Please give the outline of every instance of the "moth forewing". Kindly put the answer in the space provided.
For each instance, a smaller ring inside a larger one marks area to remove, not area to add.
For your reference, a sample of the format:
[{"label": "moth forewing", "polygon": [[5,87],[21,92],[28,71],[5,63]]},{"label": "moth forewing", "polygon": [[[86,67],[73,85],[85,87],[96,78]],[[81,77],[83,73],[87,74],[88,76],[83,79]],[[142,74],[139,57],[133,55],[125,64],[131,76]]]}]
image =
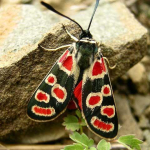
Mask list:
[{"label": "moth forewing", "polygon": [[[38,87],[31,98],[28,104],[27,113],[30,118],[34,120],[46,121],[55,119],[56,118],[65,111],[69,102],[74,88],[77,81],[78,76],[79,68],[76,63],[74,54],[72,51],[66,50],[60,57]],[[74,75],[75,70],[78,71]]]},{"label": "moth forewing", "polygon": [[118,122],[115,104],[114,100],[113,93],[110,81],[107,67],[102,55],[101,53],[100,56],[96,59],[94,61],[89,68],[85,71],[83,75],[82,100],[82,104],[83,116],[85,119],[88,126],[93,132],[101,137],[108,139],[113,139],[117,136],[118,128]]}]

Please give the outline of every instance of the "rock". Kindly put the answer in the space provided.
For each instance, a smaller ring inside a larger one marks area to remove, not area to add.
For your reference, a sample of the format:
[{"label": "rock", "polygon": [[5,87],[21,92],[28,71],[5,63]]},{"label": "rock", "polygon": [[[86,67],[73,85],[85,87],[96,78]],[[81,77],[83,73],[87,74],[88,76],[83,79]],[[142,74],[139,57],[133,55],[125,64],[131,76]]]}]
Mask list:
[{"label": "rock", "polygon": [[145,55],[141,61],[141,63],[142,63],[147,66],[148,65],[150,65],[150,58],[147,54],[146,57]]},{"label": "rock", "polygon": [[8,4],[6,5],[10,4],[8,5],[13,4],[25,4],[32,3],[33,0],[6,0],[8,1],[2,0],[2,4]]},{"label": "rock", "polygon": [[[1,24],[5,21],[6,25],[0,24],[0,34],[2,37],[0,41],[0,108],[1,112],[0,119],[0,140],[5,142],[33,143],[50,141],[65,137],[66,131],[63,130],[61,134],[55,137],[51,133],[57,133],[57,128],[59,125],[61,131],[61,121],[59,119],[55,122],[43,123],[37,123],[28,119],[26,115],[26,109],[28,101],[34,91],[54,63],[63,52],[63,50],[53,52],[49,51],[45,51],[38,47],[38,43],[47,48],[55,48],[62,45],[72,43],[72,41],[62,27],[62,23],[63,23],[70,32],[77,37],[79,36],[80,30],[75,24],[65,20],[61,23],[51,27],[59,20],[52,16],[58,16],[50,12],[41,12],[32,6],[22,5],[20,6],[8,7],[0,11],[1,16],[0,20]],[[102,41],[102,51],[104,56],[107,56],[110,61],[111,66],[117,63],[117,66],[114,70],[110,72],[112,81],[113,80],[124,73],[144,56],[146,52],[146,48],[147,30],[137,22],[133,16],[129,11],[122,3],[117,1],[109,4],[107,1],[102,1],[100,4],[95,16],[90,30],[98,41]],[[93,6],[88,9],[77,14],[74,18],[86,29],[93,10]],[[129,118],[125,125],[126,133],[130,132],[129,126],[130,124],[132,129],[131,121],[135,127],[132,133],[136,130],[138,136],[141,138],[138,128],[135,123],[134,120]],[[45,32],[49,33],[42,39],[41,38]],[[122,111],[122,115],[125,120],[126,114]],[[122,110],[124,110],[124,105],[122,105]],[[127,118],[131,115],[129,112]],[[57,125],[55,129],[52,126]],[[44,128],[44,133],[41,132]]]},{"label": "rock", "polygon": [[31,5],[10,5],[12,6],[8,6],[1,8],[0,13],[2,17],[0,18],[0,22],[5,22],[5,24],[1,24],[0,27],[0,36],[1,34],[0,43],[0,68],[7,67],[14,63],[19,61],[20,60],[28,53],[32,51],[37,46],[33,45],[38,42],[43,36],[45,33],[49,31],[49,30],[59,19],[55,18],[55,14],[49,11],[50,12],[42,12],[33,6]]},{"label": "rock", "polygon": [[[143,148],[144,146],[148,148],[150,147],[150,131],[149,130],[145,130],[143,133],[146,140],[146,143],[143,143],[142,146]],[[145,150],[150,150],[148,149],[142,149]]]},{"label": "rock", "polygon": [[150,107],[150,95],[142,96],[144,95],[134,95],[130,96],[130,103],[132,107],[133,111],[134,114],[138,117],[142,116],[142,113],[143,115],[145,110],[149,105]]},{"label": "rock", "polygon": [[145,109],[144,113],[146,117],[150,120],[150,105]]},{"label": "rock", "polygon": [[128,74],[134,85],[137,92],[143,94],[147,94],[149,91],[149,86],[148,77],[145,67],[142,63],[139,63],[137,64],[128,71]]},{"label": "rock", "polygon": [[133,134],[138,138],[142,140],[143,138],[143,134],[137,123],[132,114],[130,108],[128,99],[124,96],[122,96],[115,94],[116,104],[118,117],[119,119],[119,123],[121,127],[119,130],[119,132],[118,137],[122,135]]},{"label": "rock", "polygon": [[142,115],[141,117],[140,115],[139,122],[138,124],[141,129],[150,129],[150,124],[149,120],[144,116],[146,115]]}]

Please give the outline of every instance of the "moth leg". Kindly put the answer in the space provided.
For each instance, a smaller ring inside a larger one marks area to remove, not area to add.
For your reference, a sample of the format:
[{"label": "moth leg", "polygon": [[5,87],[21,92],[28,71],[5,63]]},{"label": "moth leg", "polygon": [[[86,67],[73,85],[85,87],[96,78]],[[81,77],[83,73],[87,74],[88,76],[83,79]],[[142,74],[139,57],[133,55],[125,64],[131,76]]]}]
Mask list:
[{"label": "moth leg", "polygon": [[117,65],[116,63],[114,66],[110,66],[109,60],[105,57],[103,57],[107,62],[110,69],[115,69]]},{"label": "moth leg", "polygon": [[67,29],[66,29],[64,25],[62,25],[64,29],[67,33],[75,42],[79,41],[75,36],[71,35]]},{"label": "moth leg", "polygon": [[67,44],[69,45],[64,45],[57,48],[53,49],[46,48],[40,45],[38,45],[38,46],[47,51],[55,51],[59,50],[63,48],[69,47],[73,44]]}]

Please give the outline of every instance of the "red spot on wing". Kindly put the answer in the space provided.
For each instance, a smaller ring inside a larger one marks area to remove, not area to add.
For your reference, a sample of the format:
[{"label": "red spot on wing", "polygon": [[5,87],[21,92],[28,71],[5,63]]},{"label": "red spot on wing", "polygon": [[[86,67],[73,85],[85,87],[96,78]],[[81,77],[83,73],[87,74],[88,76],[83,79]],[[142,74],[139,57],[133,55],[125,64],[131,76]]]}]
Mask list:
[{"label": "red spot on wing", "polygon": [[113,126],[112,124],[109,124],[102,121],[98,119],[95,119],[95,121],[93,123],[94,126],[99,129],[105,131],[110,132],[108,131],[112,130]]},{"label": "red spot on wing", "polygon": [[60,99],[63,99],[65,95],[64,91],[62,89],[56,88],[52,91],[56,94],[55,95]]},{"label": "red spot on wing", "polygon": [[98,61],[96,61],[93,67],[92,74],[94,76],[98,76],[96,75],[102,74],[103,71],[106,72],[106,69],[103,58],[101,58],[101,63]]},{"label": "red spot on wing", "polygon": [[107,107],[103,109],[103,114],[105,114],[110,117],[110,116],[114,115],[114,109],[113,108],[109,108]]},{"label": "red spot on wing", "polygon": [[38,115],[45,116],[50,116],[54,114],[55,112],[56,111],[52,108],[44,108],[36,106],[33,106],[33,112]]},{"label": "red spot on wing", "polygon": [[103,91],[104,94],[109,94],[110,93],[110,89],[107,87],[105,87]]},{"label": "red spot on wing", "polygon": [[69,103],[67,108],[71,110],[77,109],[76,103],[75,103],[72,99]]},{"label": "red spot on wing", "polygon": [[54,83],[55,79],[53,78],[55,77],[49,76],[47,80],[48,80],[49,83]]},{"label": "red spot on wing", "polygon": [[68,56],[63,62],[63,68],[64,66],[67,70],[71,71],[73,63],[73,61],[72,56]]},{"label": "red spot on wing", "polygon": [[82,111],[82,79],[76,87],[75,87],[74,91],[74,95],[75,97],[78,101],[78,105]]},{"label": "red spot on wing", "polygon": [[60,63],[65,59],[69,51],[70,50],[66,50],[66,51],[59,60]]},{"label": "red spot on wing", "polygon": [[44,101],[43,100],[47,101],[48,99],[47,95],[41,92],[38,92],[37,95],[38,100]]},{"label": "red spot on wing", "polygon": [[89,104],[92,105],[96,105],[94,104],[100,103],[98,102],[102,99],[98,96],[91,96],[89,100]]}]

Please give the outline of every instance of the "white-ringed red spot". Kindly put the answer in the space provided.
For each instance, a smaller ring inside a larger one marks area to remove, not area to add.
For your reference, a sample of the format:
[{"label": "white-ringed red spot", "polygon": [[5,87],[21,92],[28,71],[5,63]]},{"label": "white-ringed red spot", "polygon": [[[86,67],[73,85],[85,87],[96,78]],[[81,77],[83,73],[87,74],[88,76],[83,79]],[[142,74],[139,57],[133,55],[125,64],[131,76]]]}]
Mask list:
[{"label": "white-ringed red spot", "polygon": [[91,123],[93,126],[94,127],[98,130],[105,132],[110,132],[114,130],[114,124],[112,123],[107,123],[98,118],[99,117],[94,116],[93,118],[92,116]]},{"label": "white-ringed red spot", "polygon": [[41,90],[37,90],[36,94],[35,95],[35,99],[40,102],[43,102],[48,103],[50,99],[50,98],[49,94],[48,94]]},{"label": "white-ringed red spot", "polygon": [[86,103],[87,107],[92,108],[90,109],[94,109],[96,106],[100,106],[103,100],[102,94],[99,92],[95,93],[91,93],[87,96]]},{"label": "white-ringed red spot", "polygon": [[32,112],[37,115],[42,116],[53,116],[55,113],[55,109],[52,107],[45,108],[37,106],[38,105],[34,105],[32,108]]},{"label": "white-ringed red spot", "polygon": [[67,94],[66,89],[58,84],[55,84],[52,88],[51,93],[54,98],[56,98],[57,101],[61,103],[63,103],[65,100],[67,96]]},{"label": "white-ringed red spot", "polygon": [[112,105],[108,105],[110,106],[102,106],[101,109],[101,114],[107,116],[109,118],[113,118],[115,115],[115,107]]},{"label": "white-ringed red spot", "polygon": [[109,85],[104,85],[101,90],[101,94],[102,92],[103,96],[107,96],[105,97],[110,96],[111,96],[111,90]]},{"label": "white-ringed red spot", "polygon": [[49,74],[45,80],[45,81],[48,85],[53,86],[57,81],[57,80],[56,76],[51,73],[52,74]]}]

